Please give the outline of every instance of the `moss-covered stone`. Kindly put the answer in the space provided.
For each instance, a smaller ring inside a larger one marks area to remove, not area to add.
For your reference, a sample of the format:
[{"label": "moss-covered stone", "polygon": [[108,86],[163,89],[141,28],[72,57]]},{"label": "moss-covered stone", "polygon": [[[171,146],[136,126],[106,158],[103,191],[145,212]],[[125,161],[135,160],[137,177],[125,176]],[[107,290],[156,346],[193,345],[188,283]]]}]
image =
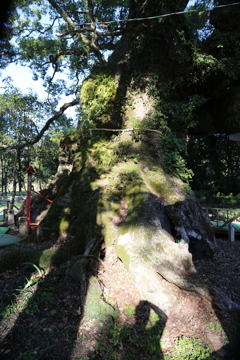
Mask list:
[{"label": "moss-covered stone", "polygon": [[82,308],[84,305],[87,289],[88,285],[87,270],[86,268],[88,263],[88,258],[80,256],[74,256],[70,261],[70,266],[72,273],[73,277],[76,279],[78,283],[77,286],[80,287],[80,304]]},{"label": "moss-covered stone", "polygon": [[89,282],[86,301],[85,306],[85,315],[90,319],[94,319],[103,320],[110,317],[117,318],[119,315],[119,311],[114,309],[114,308],[105,301],[102,298],[102,292],[99,284],[97,278],[93,277],[91,277],[89,281]]},{"label": "moss-covered stone", "polygon": [[67,261],[69,257],[69,255],[65,248],[51,248],[43,251],[39,259],[39,265],[45,268],[46,268],[50,267],[54,265],[58,266],[63,262]]},{"label": "moss-covered stone", "polygon": [[117,162],[118,158],[114,150],[113,144],[111,144],[111,142],[105,140],[101,140],[94,144],[90,151],[90,153],[91,163],[95,165],[96,166],[96,170],[98,174],[106,173],[110,166],[112,166]]}]

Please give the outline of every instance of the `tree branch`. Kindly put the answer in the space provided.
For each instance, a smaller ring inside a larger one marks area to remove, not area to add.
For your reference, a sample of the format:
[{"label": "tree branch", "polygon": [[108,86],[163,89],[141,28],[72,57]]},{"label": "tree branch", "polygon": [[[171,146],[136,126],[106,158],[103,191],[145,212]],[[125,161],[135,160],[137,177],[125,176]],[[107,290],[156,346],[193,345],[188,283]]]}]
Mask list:
[{"label": "tree branch", "polygon": [[98,38],[97,40],[96,28],[95,19],[93,9],[93,5],[92,0],[88,0],[89,18],[90,16],[91,25],[90,25],[92,32],[92,40],[95,45],[97,45],[97,42]]},{"label": "tree branch", "polygon": [[102,50],[115,50],[116,46],[117,45],[113,43],[113,40],[112,40],[109,42],[104,44],[100,44],[99,48]]},{"label": "tree branch", "polygon": [[[33,145],[37,143],[42,137],[44,134],[49,128],[52,123],[56,120],[63,114],[65,110],[72,106],[78,105],[80,100],[78,96],[77,98],[72,101],[73,102],[66,103],[56,112],[54,116],[53,116],[46,122],[44,126],[41,130],[35,137],[34,139],[30,141],[26,141],[26,142],[21,144],[17,146],[10,147],[8,148],[16,149],[14,148],[22,149],[26,146]],[[0,148],[1,147],[5,148],[6,146],[2,144],[0,144]]]},{"label": "tree branch", "polygon": [[91,49],[100,62],[105,62],[105,60],[97,45],[93,42],[89,40],[86,36],[79,32],[78,30],[80,30],[74,23],[65,11],[63,11],[59,5],[54,1],[56,0],[48,0],[48,1],[52,6],[61,16],[69,26],[75,30],[78,37],[81,41]]},{"label": "tree branch", "polygon": [[96,32],[94,33],[98,36],[119,36],[123,34],[123,30],[111,31],[98,31],[91,28],[82,28],[84,29],[73,30],[62,33],[55,33],[55,36],[60,37],[66,36],[70,34],[74,34],[88,32]]}]

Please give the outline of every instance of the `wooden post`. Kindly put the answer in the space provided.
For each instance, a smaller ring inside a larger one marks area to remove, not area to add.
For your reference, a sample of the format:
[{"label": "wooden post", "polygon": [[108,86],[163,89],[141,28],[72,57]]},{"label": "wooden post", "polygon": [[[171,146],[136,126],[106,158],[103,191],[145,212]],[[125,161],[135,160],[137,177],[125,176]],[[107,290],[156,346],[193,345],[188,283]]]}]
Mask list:
[{"label": "wooden post", "polygon": [[229,223],[231,224],[228,224],[228,238],[231,242],[235,242],[235,231],[233,223]]}]

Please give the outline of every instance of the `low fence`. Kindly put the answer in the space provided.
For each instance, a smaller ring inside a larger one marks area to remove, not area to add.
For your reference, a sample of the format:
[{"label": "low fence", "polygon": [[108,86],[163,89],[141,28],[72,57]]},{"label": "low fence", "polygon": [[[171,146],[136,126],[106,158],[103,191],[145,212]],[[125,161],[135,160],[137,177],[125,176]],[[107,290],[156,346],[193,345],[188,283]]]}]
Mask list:
[{"label": "low fence", "polygon": [[[8,215],[10,208],[10,204],[12,200],[12,196],[1,196],[0,199],[0,221],[8,221]],[[20,204],[24,202],[26,198],[26,196],[15,196],[14,199],[14,204],[15,204]],[[14,206],[13,214],[15,215],[19,210],[19,207],[18,207],[15,205]]]},{"label": "low fence", "polygon": [[[9,201],[9,203],[12,199],[12,196],[0,196],[0,204],[3,204]],[[26,198],[26,196],[18,196],[20,195],[14,197],[14,201],[15,203],[19,202],[23,202]]]},{"label": "low fence", "polygon": [[239,208],[227,207],[228,206],[220,207],[215,207],[208,205],[202,205],[202,209],[204,210],[212,225],[214,229],[215,233],[228,233],[229,239],[233,242],[235,239],[235,233],[239,235],[240,235],[240,210]]}]

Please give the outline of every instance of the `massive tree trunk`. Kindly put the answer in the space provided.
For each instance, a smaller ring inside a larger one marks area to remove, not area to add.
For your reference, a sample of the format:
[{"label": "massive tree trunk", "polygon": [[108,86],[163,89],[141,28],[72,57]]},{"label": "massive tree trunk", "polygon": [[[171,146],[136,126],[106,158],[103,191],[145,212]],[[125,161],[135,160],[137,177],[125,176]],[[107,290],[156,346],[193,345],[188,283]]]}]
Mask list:
[{"label": "massive tree trunk", "polygon": [[[154,97],[154,91],[173,79],[176,59],[171,58],[171,49],[173,45],[173,33],[183,25],[180,17],[166,20],[163,27],[157,19],[149,22],[133,25],[134,31],[123,36],[108,64],[95,69],[83,85],[81,93],[84,114],[90,122],[89,129],[80,128],[75,135],[65,139],[62,143],[62,157],[56,181],[49,188],[49,195],[54,201],[48,210],[45,206],[40,214],[39,210],[42,199],[38,200],[34,208],[35,218],[32,222],[40,222],[37,230],[33,236],[37,242],[50,241],[61,244],[61,256],[98,256],[101,247],[107,255],[113,248],[118,257],[124,264],[132,280],[145,299],[156,305],[166,313],[176,299],[176,295],[168,290],[167,283],[173,283],[184,289],[193,290],[206,295],[204,290],[194,283],[195,270],[192,257],[201,258],[213,256],[215,243],[214,235],[209,223],[189,187],[180,180],[163,170],[162,165],[168,155],[162,144],[163,129],[159,126],[157,110],[160,100]],[[150,7],[147,1],[140,7],[132,8],[130,17],[152,16],[165,12],[182,10],[188,1],[183,1],[177,6],[163,8],[161,3],[152,1]],[[115,132],[115,128],[128,129],[124,132]],[[134,127],[135,131],[129,130]]]}]

